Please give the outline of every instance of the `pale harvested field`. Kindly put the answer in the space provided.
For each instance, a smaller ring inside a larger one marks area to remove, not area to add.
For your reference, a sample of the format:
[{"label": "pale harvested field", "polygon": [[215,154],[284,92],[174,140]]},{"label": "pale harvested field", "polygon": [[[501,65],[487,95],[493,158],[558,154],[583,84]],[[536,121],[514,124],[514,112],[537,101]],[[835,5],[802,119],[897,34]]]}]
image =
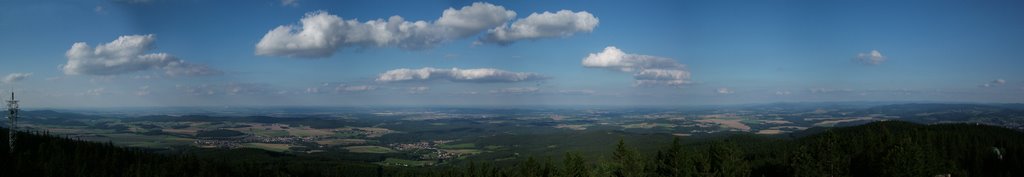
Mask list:
[{"label": "pale harvested field", "polygon": [[184,123],[189,125],[189,127],[187,128],[178,129],[170,128],[163,128],[162,131],[165,132],[179,134],[196,135],[198,131],[203,130],[208,127],[210,123],[208,122],[184,122]]},{"label": "pale harvested field", "polygon": [[388,153],[395,152],[394,150],[386,147],[376,146],[349,146],[351,147],[344,147],[351,152],[356,153]]},{"label": "pale harvested field", "polygon": [[586,127],[590,125],[585,125],[581,124],[575,125],[561,124],[554,127],[557,128],[563,128],[567,129],[580,131],[581,130],[586,130]]},{"label": "pale harvested field", "polygon": [[859,117],[857,118],[851,118],[835,120],[824,121],[817,123],[816,122],[813,126],[827,127],[831,127],[839,123],[850,122],[868,120],[873,120],[873,118],[869,117]]},{"label": "pale harvested field", "polygon": [[768,129],[789,129],[804,130],[808,129],[808,127],[794,126],[774,126],[776,127],[771,127]]},{"label": "pale harvested field", "polygon": [[792,124],[792,122],[784,120],[762,120],[763,123],[768,124]]},{"label": "pale harvested field", "polygon": [[685,137],[690,136],[693,134],[683,133],[673,133],[674,136],[678,136]]},{"label": "pale harvested field", "polygon": [[654,123],[636,123],[638,124],[633,124],[623,125],[623,128],[633,128],[648,129],[658,127],[665,127],[670,128],[675,127],[677,126],[672,124]]},{"label": "pale harvested field", "polygon": [[706,123],[715,123],[720,125],[724,127],[736,129],[744,131],[750,131],[751,129],[752,128],[740,122],[742,120],[734,119],[729,120],[723,119],[703,119],[701,120],[697,120],[697,122]]},{"label": "pale harvested field", "polygon": [[762,134],[767,135],[778,134],[785,133],[788,131],[784,131],[775,129],[767,129],[765,130],[761,130],[756,133],[757,134]]},{"label": "pale harvested field", "polygon": [[331,139],[327,140],[323,140],[317,141],[318,144],[330,146],[339,145],[352,145],[365,144],[367,140],[361,139]]}]

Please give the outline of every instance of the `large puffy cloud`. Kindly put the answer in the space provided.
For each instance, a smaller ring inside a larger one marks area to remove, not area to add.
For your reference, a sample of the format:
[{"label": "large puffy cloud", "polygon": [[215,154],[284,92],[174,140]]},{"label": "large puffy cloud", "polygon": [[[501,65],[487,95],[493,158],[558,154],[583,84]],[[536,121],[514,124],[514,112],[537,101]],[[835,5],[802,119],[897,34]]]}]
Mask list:
[{"label": "large puffy cloud", "polygon": [[856,60],[868,65],[878,65],[886,61],[887,57],[882,55],[879,51],[875,50],[872,50],[872,51],[864,53],[858,53]]},{"label": "large puffy cloud", "polygon": [[479,33],[484,30],[492,28],[503,24],[512,19],[516,16],[516,12],[510,10],[506,10],[504,7],[486,3],[477,2],[457,10],[453,8],[446,9],[436,23],[437,27],[445,28],[451,32],[454,37],[468,37]]},{"label": "large puffy cloud", "polygon": [[510,44],[518,40],[531,40],[543,38],[560,37],[567,37],[579,32],[592,32],[598,25],[599,19],[587,11],[575,12],[567,10],[561,10],[555,13],[547,12],[539,13],[534,13],[523,19],[518,20],[510,25],[505,25],[489,30],[486,36],[483,37],[478,41],[488,43],[496,43],[502,45]]},{"label": "large puffy cloud", "polygon": [[679,63],[672,59],[663,57],[644,55],[626,53],[619,49],[613,46],[609,46],[599,53],[592,53],[582,60],[582,66],[590,68],[602,68],[625,72],[633,72],[636,85],[664,85],[677,86],[690,83],[690,73],[685,67],[685,65]]},{"label": "large puffy cloud", "polygon": [[535,73],[513,72],[490,68],[466,69],[453,68],[447,69],[426,67],[419,69],[411,69],[403,68],[388,71],[379,75],[376,81],[383,82],[421,81],[436,80],[444,80],[454,82],[476,82],[480,83],[495,82],[515,82],[541,80],[546,79],[546,77]]},{"label": "large puffy cloud", "polygon": [[321,11],[308,13],[300,20],[301,26],[290,25],[280,26],[268,32],[256,45],[256,55],[313,58],[329,57],[336,51],[342,48],[357,47],[397,47],[405,49],[419,49],[430,48],[442,42],[470,36],[505,23],[515,17],[516,13],[501,6],[480,2],[458,9],[450,8],[444,11],[441,17],[434,22],[420,21],[407,21],[400,16],[392,16],[386,20],[379,19],[362,22],[354,19],[346,20],[338,16]]},{"label": "large puffy cloud", "polygon": [[34,73],[11,73],[2,78],[2,82],[5,83],[12,83],[26,79],[32,75]]},{"label": "large puffy cloud", "polygon": [[354,19],[347,19],[321,11],[308,12],[297,25],[281,25],[267,32],[256,45],[255,54],[262,56],[277,56],[307,58],[322,58],[331,56],[337,51],[345,48],[396,47],[409,50],[426,49],[448,41],[470,37],[488,31],[476,42],[506,45],[518,40],[531,40],[543,38],[566,37],[579,32],[591,32],[598,24],[599,20],[594,15],[584,11],[577,12],[562,10],[554,13],[550,12],[536,13],[507,25],[516,17],[517,13],[506,8],[488,3],[478,2],[458,9],[452,8],[445,9],[439,18],[433,21],[408,21],[398,15],[383,19],[361,21]]},{"label": "large puffy cloud", "polygon": [[151,49],[155,38],[152,34],[147,35],[133,35],[121,36],[117,39],[109,43],[99,45],[94,48],[83,42],[75,43],[66,53],[67,63],[61,66],[63,72],[68,75],[114,75],[154,69],[163,69],[167,75],[175,76],[184,75],[189,76],[216,75],[222,73],[219,71],[200,64],[188,63],[166,53],[145,53],[145,51]]}]

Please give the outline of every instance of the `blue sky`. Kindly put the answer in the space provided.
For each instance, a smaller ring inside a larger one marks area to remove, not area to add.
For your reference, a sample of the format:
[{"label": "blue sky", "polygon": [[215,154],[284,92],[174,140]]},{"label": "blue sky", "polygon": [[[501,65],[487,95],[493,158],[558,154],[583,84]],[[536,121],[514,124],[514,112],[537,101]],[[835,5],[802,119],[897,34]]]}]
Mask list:
[{"label": "blue sky", "polygon": [[13,1],[0,1],[0,85],[6,90],[17,90],[28,107],[237,106],[293,105],[304,106],[399,105],[410,106],[439,105],[683,105],[841,101],[1015,102],[1024,101],[1024,31],[1024,2],[1018,1],[572,1],[541,2],[527,1],[319,1],[308,0],[207,1],[191,0],[59,1]]}]

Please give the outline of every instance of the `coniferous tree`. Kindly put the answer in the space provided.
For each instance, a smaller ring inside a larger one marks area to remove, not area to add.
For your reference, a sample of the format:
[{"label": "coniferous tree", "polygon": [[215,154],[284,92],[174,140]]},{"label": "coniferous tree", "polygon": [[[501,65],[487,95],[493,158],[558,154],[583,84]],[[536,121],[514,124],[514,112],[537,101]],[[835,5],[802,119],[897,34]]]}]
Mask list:
[{"label": "coniferous tree", "polygon": [[518,175],[516,176],[527,177],[539,177],[541,172],[541,165],[536,161],[534,157],[530,156],[527,160],[520,163],[519,162],[518,169]]},{"label": "coniferous tree", "polygon": [[566,177],[590,177],[590,170],[587,165],[584,159],[581,154],[568,152],[565,155],[564,163],[564,167],[563,176]]},{"label": "coniferous tree", "polygon": [[682,177],[695,175],[695,167],[693,162],[688,153],[686,153],[680,141],[679,137],[674,137],[672,142],[666,149],[659,151],[655,158],[657,163],[654,169],[656,174],[659,176],[678,177]]},{"label": "coniferous tree", "polygon": [[710,163],[713,170],[714,176],[721,177],[746,177],[750,172],[750,168],[746,160],[743,158],[744,154],[740,148],[731,142],[717,141],[712,143],[709,149]]},{"label": "coniferous tree", "polygon": [[612,156],[613,159],[611,167],[612,175],[618,177],[639,177],[644,175],[644,165],[643,161],[638,153],[625,145],[624,140],[620,139]]}]

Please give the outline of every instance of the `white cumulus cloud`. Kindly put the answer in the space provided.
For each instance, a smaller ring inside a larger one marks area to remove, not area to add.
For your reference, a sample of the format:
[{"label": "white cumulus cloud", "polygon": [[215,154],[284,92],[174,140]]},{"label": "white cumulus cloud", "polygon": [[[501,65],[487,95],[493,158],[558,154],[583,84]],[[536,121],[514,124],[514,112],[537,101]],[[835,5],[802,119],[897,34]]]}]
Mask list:
[{"label": "white cumulus cloud", "polygon": [[409,21],[397,15],[388,18],[363,21],[356,19],[347,19],[322,11],[309,12],[296,24],[279,26],[267,32],[256,45],[255,54],[262,56],[276,56],[306,58],[324,58],[332,55],[339,50],[349,48],[394,47],[410,50],[427,49],[445,42],[471,37],[486,31],[486,34],[478,39],[477,43],[491,43],[506,45],[519,40],[532,40],[544,38],[567,37],[580,32],[592,32],[599,22],[598,18],[586,11],[575,12],[568,10],[553,12],[533,13],[527,17],[512,22],[517,13],[502,6],[481,2],[477,2],[460,8],[449,8],[443,11],[438,19],[431,21],[420,20]]},{"label": "white cumulus cloud", "polygon": [[625,72],[633,72],[636,85],[664,85],[677,86],[691,83],[690,78],[690,72],[686,69],[685,65],[679,63],[672,59],[663,57],[625,53],[621,50],[613,46],[609,46],[599,53],[592,53],[582,60],[582,66],[590,68],[602,68]]},{"label": "white cumulus cloud", "polygon": [[34,74],[32,73],[11,73],[2,78],[2,82],[5,83],[12,83],[26,79],[32,75]]},{"label": "white cumulus cloud", "polygon": [[422,21],[406,21],[402,16],[392,16],[387,19],[380,19],[365,21],[359,21],[355,19],[346,20],[341,17],[322,11],[309,12],[300,21],[300,25],[288,25],[280,26],[266,33],[256,46],[256,55],[267,56],[279,56],[309,58],[321,58],[331,56],[336,51],[343,48],[358,47],[397,47],[405,49],[420,49],[431,48],[440,43],[456,39],[468,37],[505,23],[515,17],[515,12],[493,4],[477,2],[459,9],[451,8],[444,10],[441,17],[434,22]]},{"label": "white cumulus cloud", "polygon": [[377,77],[376,81],[381,82],[423,81],[434,80],[442,80],[454,82],[472,82],[477,83],[500,82],[515,82],[541,80],[548,78],[535,73],[513,72],[490,68],[466,69],[453,68],[447,69],[426,67],[419,69],[410,69],[404,68],[387,71],[381,74]]},{"label": "white cumulus cloud", "polygon": [[502,45],[507,45],[519,40],[531,40],[543,38],[562,37],[568,37],[580,32],[591,32],[599,25],[599,19],[592,14],[585,11],[575,12],[568,10],[561,10],[554,13],[548,12],[538,13],[534,13],[523,19],[519,19],[509,25],[505,25],[489,30],[487,34],[479,40],[479,42],[490,43],[494,43]]},{"label": "white cumulus cloud", "polygon": [[172,76],[194,76],[217,75],[222,73],[219,71],[200,64],[188,63],[166,53],[144,53],[151,48],[155,38],[153,34],[148,35],[131,35],[121,36],[117,39],[109,43],[99,45],[94,48],[83,42],[75,43],[65,54],[68,61],[61,66],[63,72],[68,75],[114,75],[141,71],[153,69],[161,69],[165,71],[165,74]]},{"label": "white cumulus cloud", "polygon": [[872,50],[872,51],[864,53],[858,53],[858,54],[855,60],[859,61],[865,64],[872,65],[878,65],[886,61],[888,57],[881,55],[883,54],[876,50]]}]

